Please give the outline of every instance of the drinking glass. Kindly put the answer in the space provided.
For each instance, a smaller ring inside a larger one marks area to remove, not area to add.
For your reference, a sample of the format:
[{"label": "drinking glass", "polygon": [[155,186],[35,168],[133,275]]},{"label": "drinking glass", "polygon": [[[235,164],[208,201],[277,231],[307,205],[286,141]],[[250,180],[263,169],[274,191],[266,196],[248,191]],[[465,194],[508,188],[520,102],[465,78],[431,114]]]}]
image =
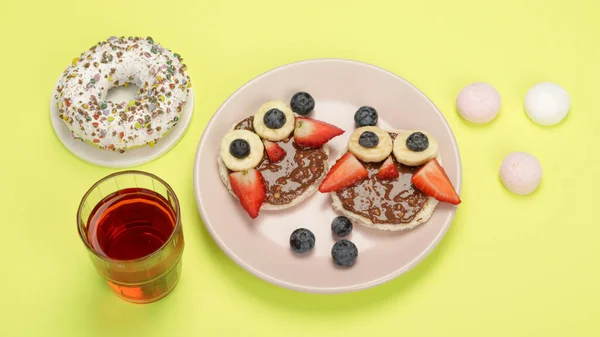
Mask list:
[{"label": "drinking glass", "polygon": [[161,178],[146,172],[130,170],[108,175],[94,184],[82,198],[77,214],[77,222],[79,234],[98,273],[105,279],[112,290],[124,300],[136,303],[148,303],[156,301],[168,295],[175,287],[180,277],[184,242],[178,199],[170,186]]}]

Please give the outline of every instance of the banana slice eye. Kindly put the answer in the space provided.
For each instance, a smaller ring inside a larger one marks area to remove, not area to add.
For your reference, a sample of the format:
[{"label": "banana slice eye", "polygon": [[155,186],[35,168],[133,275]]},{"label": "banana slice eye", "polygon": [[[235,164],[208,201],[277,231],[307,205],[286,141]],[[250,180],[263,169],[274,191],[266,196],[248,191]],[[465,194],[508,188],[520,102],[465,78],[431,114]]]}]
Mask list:
[{"label": "banana slice eye", "polygon": [[438,156],[438,145],[435,139],[429,134],[423,131],[407,130],[399,133],[394,141],[393,153],[397,161],[408,166],[419,166]]},{"label": "banana slice eye", "polygon": [[364,162],[380,162],[386,159],[392,152],[393,144],[389,133],[375,126],[364,126],[356,129],[351,136],[348,145],[349,150],[360,160]]},{"label": "banana slice eye", "polygon": [[264,146],[262,140],[253,132],[246,130],[234,130],[227,133],[223,138],[221,142],[220,153],[221,158],[228,169],[232,171],[242,171],[254,168],[259,165],[264,155]]},{"label": "banana slice eye", "polygon": [[254,131],[261,137],[270,141],[279,141],[288,138],[294,129],[295,121],[295,116],[289,107],[284,103],[280,101],[271,101],[262,105],[258,110],[254,116],[253,123]]}]

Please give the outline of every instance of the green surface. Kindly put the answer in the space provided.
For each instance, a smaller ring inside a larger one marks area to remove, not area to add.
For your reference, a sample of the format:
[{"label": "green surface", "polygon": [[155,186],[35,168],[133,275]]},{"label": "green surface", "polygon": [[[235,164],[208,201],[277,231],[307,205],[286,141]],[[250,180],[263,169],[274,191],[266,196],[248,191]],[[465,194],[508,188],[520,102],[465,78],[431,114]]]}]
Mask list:
[{"label": "green surface", "polygon": [[[339,336],[600,336],[598,221],[595,215],[600,162],[594,152],[597,144],[599,59],[600,3],[592,0],[420,1],[193,1],[44,1],[4,2],[0,17],[2,43],[0,88],[3,120],[0,201],[2,215],[0,336]],[[445,240],[420,266],[390,283],[358,293],[332,296],[307,295],[277,288],[247,274],[221,252],[204,229],[196,209],[192,183],[193,161],[198,140],[211,115],[232,92],[256,75],[286,63],[318,57],[340,57],[372,63],[403,76],[425,92],[445,114],[457,138],[464,163],[463,203]],[[181,281],[173,293],[158,303],[142,306],[129,304],[116,297],[96,274],[76,231],[75,215],[79,200],[92,183],[115,170],[91,166],[70,154],[55,137],[48,115],[49,98],[56,79],[73,58],[93,44],[112,35],[147,35],[183,56],[196,90],[195,116],[185,138],[163,158],[137,168],[157,174],[171,184],[181,200],[186,247]],[[545,128],[530,123],[522,109],[522,100],[529,86],[546,79],[562,84],[571,94],[574,110],[560,126]],[[504,98],[500,118],[480,128],[465,124],[454,111],[455,96],[466,83],[485,80],[496,86]],[[517,197],[503,190],[496,172],[504,155],[517,150],[531,151],[540,159],[545,173],[540,189],[530,197]]]}]

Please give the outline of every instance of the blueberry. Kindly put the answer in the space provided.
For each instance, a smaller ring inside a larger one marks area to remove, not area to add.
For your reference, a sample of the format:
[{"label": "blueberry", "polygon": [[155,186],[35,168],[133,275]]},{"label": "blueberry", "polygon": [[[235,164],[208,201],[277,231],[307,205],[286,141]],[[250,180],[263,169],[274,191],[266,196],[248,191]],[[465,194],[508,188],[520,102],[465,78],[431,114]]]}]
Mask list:
[{"label": "blueberry", "polygon": [[230,150],[231,155],[239,159],[241,159],[247,157],[250,153],[251,149],[250,145],[246,140],[242,139],[236,139],[231,142],[229,150]]},{"label": "blueberry", "polygon": [[315,106],[315,102],[311,95],[305,92],[297,92],[292,98],[290,104],[292,111],[298,114],[303,116],[309,114],[313,110]]},{"label": "blueberry", "polygon": [[343,216],[338,216],[332,221],[331,228],[334,235],[338,237],[344,237],[348,235],[352,232],[353,227],[352,223],[347,217]]},{"label": "blueberry", "polygon": [[313,249],[315,245],[315,237],[313,233],[309,230],[304,228],[300,228],[291,233],[290,240],[290,245],[292,249],[295,253],[305,253]]},{"label": "blueberry", "polygon": [[343,239],[334,244],[332,248],[331,254],[335,264],[341,267],[349,267],[353,266],[356,260],[358,255],[358,251],[356,246],[350,241]]},{"label": "blueberry", "polygon": [[263,121],[266,126],[271,129],[278,129],[282,127],[286,122],[286,117],[284,113],[280,110],[275,108],[271,108],[273,109],[268,110],[264,116]]},{"label": "blueberry", "polygon": [[376,147],[379,143],[379,139],[377,135],[373,132],[369,131],[365,131],[360,135],[359,140],[359,144],[364,147],[367,148],[372,148]]},{"label": "blueberry", "polygon": [[354,119],[355,123],[357,127],[370,126],[375,126],[378,120],[378,116],[377,112],[374,108],[367,106],[362,106],[355,112]]},{"label": "blueberry", "polygon": [[406,141],[406,145],[408,149],[415,152],[419,152],[423,151],[427,149],[429,145],[429,142],[427,136],[421,132],[414,132],[408,137]]}]

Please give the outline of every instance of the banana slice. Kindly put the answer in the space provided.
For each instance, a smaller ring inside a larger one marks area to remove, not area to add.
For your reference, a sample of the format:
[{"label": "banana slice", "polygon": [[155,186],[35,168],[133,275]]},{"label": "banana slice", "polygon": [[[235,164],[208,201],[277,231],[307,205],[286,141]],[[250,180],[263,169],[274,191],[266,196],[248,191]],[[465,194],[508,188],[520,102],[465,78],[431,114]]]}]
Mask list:
[{"label": "banana slice", "polygon": [[356,129],[351,136],[348,145],[349,150],[360,160],[364,162],[379,162],[385,160],[392,152],[393,144],[389,133],[375,126],[364,126]]},{"label": "banana slice", "polygon": [[220,152],[220,156],[226,167],[232,171],[242,171],[254,168],[261,162],[264,154],[264,146],[262,140],[253,132],[246,130],[234,130],[227,133],[223,138],[221,142]]},{"label": "banana slice", "polygon": [[[258,110],[254,116],[253,123],[254,131],[261,137],[270,141],[279,141],[288,138],[294,129],[295,123],[295,116],[289,107],[284,103],[280,101],[271,101],[262,105]],[[271,122],[270,128],[265,121],[266,116],[275,122]],[[268,113],[271,116],[267,116]]]},{"label": "banana slice", "polygon": [[[438,151],[438,145],[434,137],[424,131],[418,130],[405,130],[398,133],[398,134],[394,141],[393,153],[397,161],[408,166],[418,166],[424,164],[432,159],[437,157]],[[419,136],[418,142],[413,142],[412,149],[410,149],[407,143],[407,139],[414,133],[421,133]],[[427,138],[423,139],[422,134]]]}]

